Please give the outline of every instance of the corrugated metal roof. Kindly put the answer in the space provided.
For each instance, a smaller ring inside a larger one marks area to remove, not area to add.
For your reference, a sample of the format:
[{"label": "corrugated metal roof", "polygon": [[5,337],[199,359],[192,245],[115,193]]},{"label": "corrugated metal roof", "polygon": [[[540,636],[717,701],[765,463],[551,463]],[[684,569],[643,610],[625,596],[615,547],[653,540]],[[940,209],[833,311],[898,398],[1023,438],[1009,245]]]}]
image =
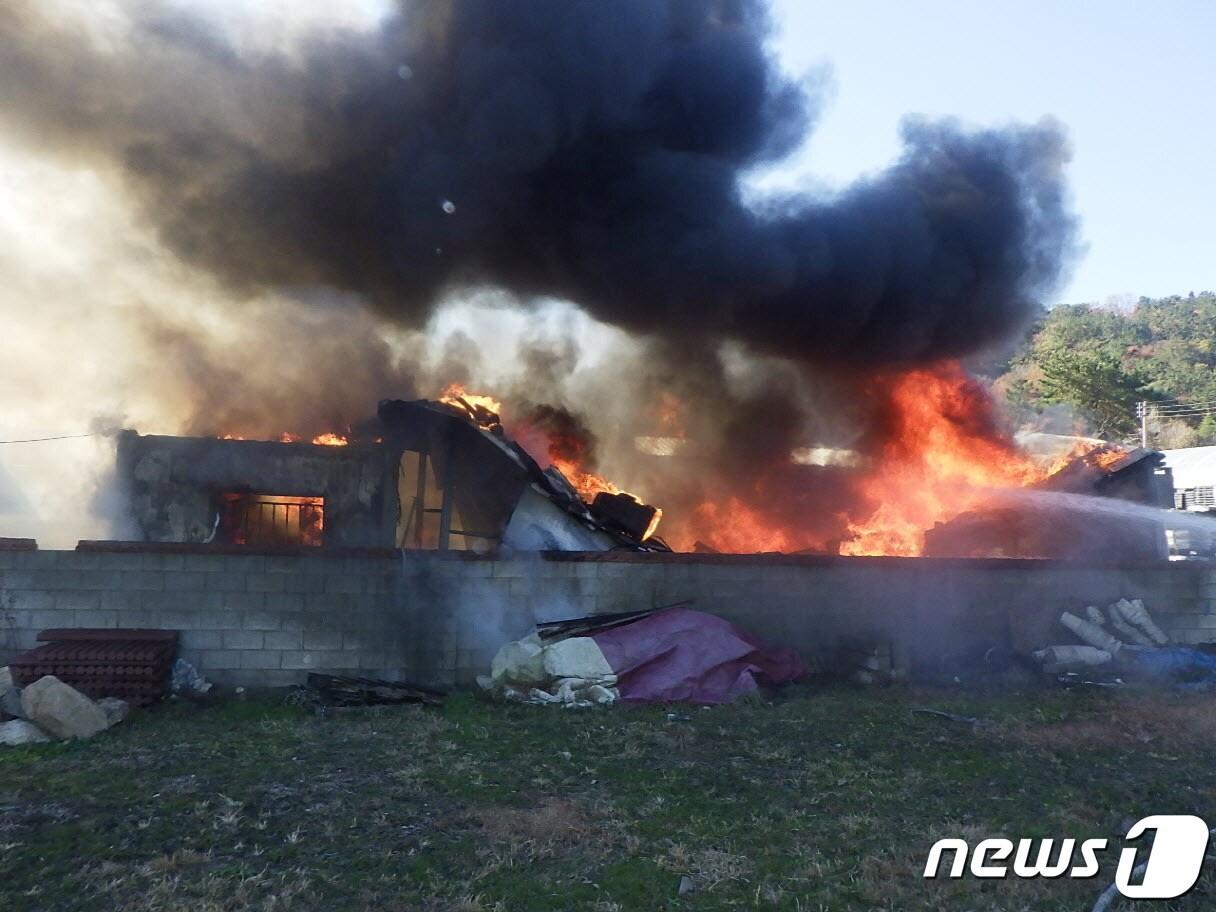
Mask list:
[{"label": "corrugated metal roof", "polygon": [[1172,470],[1173,482],[1176,489],[1186,489],[1216,485],[1216,446],[1204,446],[1187,448],[1163,450],[1167,466]]}]

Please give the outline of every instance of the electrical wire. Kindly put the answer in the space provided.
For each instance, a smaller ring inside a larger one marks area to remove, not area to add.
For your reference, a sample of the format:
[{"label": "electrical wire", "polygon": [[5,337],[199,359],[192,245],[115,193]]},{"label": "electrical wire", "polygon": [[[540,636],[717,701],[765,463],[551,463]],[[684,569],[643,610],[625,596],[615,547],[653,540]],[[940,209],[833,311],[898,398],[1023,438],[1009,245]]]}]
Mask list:
[{"label": "electrical wire", "polygon": [[72,439],[78,439],[97,436],[102,436],[96,433],[85,433],[81,434],[71,434],[8,440],[0,440],[0,445],[7,444],[19,444]]}]

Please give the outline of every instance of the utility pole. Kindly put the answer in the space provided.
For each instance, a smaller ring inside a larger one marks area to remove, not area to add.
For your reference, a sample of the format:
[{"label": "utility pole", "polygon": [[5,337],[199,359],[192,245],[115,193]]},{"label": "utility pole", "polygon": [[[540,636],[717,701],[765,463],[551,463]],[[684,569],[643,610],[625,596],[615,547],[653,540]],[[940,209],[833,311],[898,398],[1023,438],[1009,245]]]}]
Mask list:
[{"label": "utility pole", "polygon": [[1148,402],[1142,400],[1137,405],[1137,414],[1140,419],[1141,443],[1141,448],[1148,449],[1148,429],[1147,425],[1148,417]]}]

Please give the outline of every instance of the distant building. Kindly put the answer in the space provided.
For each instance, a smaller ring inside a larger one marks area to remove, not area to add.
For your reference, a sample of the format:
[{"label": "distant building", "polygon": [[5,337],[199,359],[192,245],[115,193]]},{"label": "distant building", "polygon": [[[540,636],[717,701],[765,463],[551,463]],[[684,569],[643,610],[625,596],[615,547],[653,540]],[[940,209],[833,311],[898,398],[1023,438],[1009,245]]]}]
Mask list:
[{"label": "distant building", "polygon": [[1194,512],[1206,512],[1216,509],[1216,446],[1162,450],[1168,467],[1172,470],[1174,489],[1174,505],[1176,509]]}]

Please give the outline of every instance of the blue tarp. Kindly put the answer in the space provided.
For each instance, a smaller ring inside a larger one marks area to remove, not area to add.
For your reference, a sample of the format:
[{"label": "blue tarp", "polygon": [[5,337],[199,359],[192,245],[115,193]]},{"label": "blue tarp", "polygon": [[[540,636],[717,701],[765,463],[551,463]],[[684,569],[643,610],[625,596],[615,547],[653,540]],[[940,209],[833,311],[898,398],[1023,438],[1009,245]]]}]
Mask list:
[{"label": "blue tarp", "polygon": [[1129,655],[1129,649],[1122,654],[1128,656],[1137,669],[1149,675],[1173,681],[1181,686],[1202,689],[1216,686],[1216,654],[1186,646],[1174,646],[1152,649],[1137,650]]}]

